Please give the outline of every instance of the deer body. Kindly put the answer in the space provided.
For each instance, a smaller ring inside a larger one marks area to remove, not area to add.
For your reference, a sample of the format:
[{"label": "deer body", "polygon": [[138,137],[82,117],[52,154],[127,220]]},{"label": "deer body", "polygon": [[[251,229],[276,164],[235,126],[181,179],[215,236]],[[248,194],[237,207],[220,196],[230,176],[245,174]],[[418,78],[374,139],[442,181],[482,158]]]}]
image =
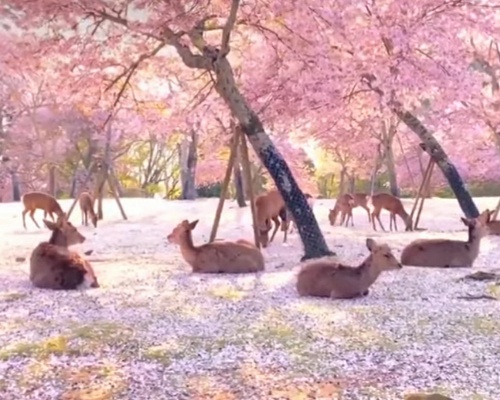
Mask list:
[{"label": "deer body", "polygon": [[449,268],[472,267],[474,262],[478,255],[480,250],[480,244],[482,237],[488,234],[489,211],[488,210],[475,219],[470,219],[462,218],[462,222],[468,227],[468,241],[444,239],[419,239],[412,242],[403,249],[401,256],[401,261],[403,265],[413,266],[443,268]]},{"label": "deer body", "polygon": [[[349,220],[351,220],[351,226],[353,226],[352,214],[352,210],[354,206],[354,197],[350,194],[346,194],[339,196],[336,202],[334,208],[329,210],[329,220],[331,225],[334,226],[338,215],[341,214],[340,226],[345,222],[345,226],[349,225],[348,224]],[[347,220],[345,219],[347,215]]]},{"label": "deer body", "polygon": [[97,227],[97,222],[98,218],[94,211],[93,204],[93,198],[91,194],[87,192],[82,192],[79,197],[79,203],[81,211],[82,217],[82,225],[88,226],[88,220],[89,214],[92,223],[94,227]]},{"label": "deer body", "polygon": [[191,265],[193,273],[247,273],[264,271],[264,258],[261,252],[255,245],[248,241],[241,239],[234,242],[226,241],[217,241],[199,246],[194,245],[191,231],[196,227],[198,220],[191,222],[184,220],[169,234],[167,238],[169,242],[177,244],[180,246],[181,253],[186,262]]},{"label": "deer body", "polygon": [[[282,229],[284,232],[284,242],[286,242],[287,238],[286,208],[285,203],[281,195],[277,189],[272,189],[266,193],[258,196],[255,200],[255,206],[257,225],[259,237],[259,241],[263,248],[267,247],[269,242],[272,242],[281,224],[280,219],[282,220],[283,224]],[[271,219],[274,223],[274,231],[269,239],[269,232],[272,228],[271,223]]]},{"label": "deer body", "polygon": [[37,208],[38,209],[44,210],[44,218],[46,218],[48,213],[54,222],[54,212],[58,217],[64,214],[63,213],[62,208],[54,197],[46,193],[40,192],[28,192],[23,196],[22,200],[24,207],[22,214],[24,228],[26,229],[25,215],[29,212],[31,218],[37,227],[40,228],[37,222],[34,218],[34,214]]},{"label": "deer body", "polygon": [[372,225],[374,230],[376,230],[376,224],[375,220],[377,220],[383,231],[386,231],[380,219],[380,214],[382,209],[385,209],[390,212],[390,230],[392,231],[393,222],[397,232],[396,215],[403,219],[407,231],[412,229],[413,223],[410,216],[406,211],[400,199],[388,193],[379,193],[371,196],[371,201],[373,206],[372,217]]},{"label": "deer body", "polygon": [[353,200],[353,206],[352,208],[360,207],[366,210],[367,212],[368,217],[368,221],[371,222],[371,212],[369,206],[368,208],[368,203],[370,196],[366,193],[365,193],[358,192],[351,195]]},{"label": "deer body", "polygon": [[375,282],[381,272],[391,270],[400,269],[402,266],[393,255],[388,245],[384,244],[378,244],[372,239],[367,239],[366,244],[370,254],[359,267],[346,266],[338,263],[325,260],[316,261],[304,266],[297,276],[297,290],[300,296],[309,296],[339,298],[352,298],[367,295],[369,287]]},{"label": "deer body", "polygon": [[44,219],[45,225],[53,232],[48,242],[41,242],[33,251],[30,258],[30,280],[35,287],[47,289],[60,290],[69,290],[90,287],[100,287],[91,264],[77,253],[69,250],[68,247],[85,241],[85,237],[78,232],[76,228],[67,221],[65,215],[59,217],[56,223]]}]

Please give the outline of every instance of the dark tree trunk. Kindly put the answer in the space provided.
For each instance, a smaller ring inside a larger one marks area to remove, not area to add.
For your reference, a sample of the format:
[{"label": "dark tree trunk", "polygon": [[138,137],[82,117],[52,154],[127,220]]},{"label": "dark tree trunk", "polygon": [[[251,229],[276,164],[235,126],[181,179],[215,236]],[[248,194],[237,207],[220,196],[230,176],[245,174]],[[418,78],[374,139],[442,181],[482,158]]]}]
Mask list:
[{"label": "dark tree trunk", "polygon": [[20,185],[18,177],[16,171],[12,170],[11,172],[10,170],[12,189],[13,201],[17,202],[21,200],[21,196]]},{"label": "dark tree trunk", "polygon": [[385,159],[387,170],[389,181],[390,191],[392,195],[398,197],[400,196],[400,192],[397,180],[396,170],[393,151],[392,148],[392,140],[386,143],[385,154],[386,155]]},{"label": "dark tree trunk", "polygon": [[[284,200],[286,205],[297,225],[298,231],[304,247],[304,254],[302,261],[334,254],[328,247],[323,236],[315,217],[286,162],[265,131],[262,123],[257,115],[248,105],[246,100],[237,88],[232,68],[226,57],[218,57],[210,54],[212,61],[211,65],[216,75],[216,90],[225,101],[234,116],[238,119],[241,128],[261,161],[269,172]],[[209,47],[204,51],[210,51]]]},{"label": "dark tree trunk", "polygon": [[243,179],[240,164],[238,158],[235,160],[235,164],[233,170],[233,178],[236,195],[236,197],[237,203],[240,208],[246,207],[244,188],[243,183]]},{"label": "dark tree trunk", "polygon": [[197,157],[198,135],[195,129],[191,129],[190,139],[185,138],[178,146],[179,157],[181,168],[180,167],[181,185],[181,199],[186,200],[193,200],[197,198],[196,183],[195,183],[197,163]]},{"label": "dark tree trunk", "polygon": [[52,164],[49,168],[49,178],[48,189],[49,194],[55,197],[56,195],[56,167],[53,165]]},{"label": "dark tree trunk", "polygon": [[424,144],[424,149],[434,160],[442,171],[455,195],[462,211],[467,218],[475,218],[480,214],[473,200],[465,186],[461,177],[456,168],[451,162],[441,146],[431,133],[422,123],[422,122],[411,113],[404,110],[400,107],[392,105],[392,110],[400,119],[404,123],[415,133],[417,134]]}]

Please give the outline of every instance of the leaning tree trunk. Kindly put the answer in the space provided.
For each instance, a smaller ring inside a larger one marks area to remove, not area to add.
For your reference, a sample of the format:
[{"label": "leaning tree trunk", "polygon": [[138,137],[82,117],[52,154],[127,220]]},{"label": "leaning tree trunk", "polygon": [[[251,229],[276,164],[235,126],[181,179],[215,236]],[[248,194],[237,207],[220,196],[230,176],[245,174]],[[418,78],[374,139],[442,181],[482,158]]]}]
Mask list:
[{"label": "leaning tree trunk", "polygon": [[304,194],[300,189],[291,171],[279,150],[274,145],[265,131],[262,123],[258,116],[249,106],[246,100],[237,87],[231,65],[225,56],[219,56],[219,50],[206,46],[203,54],[210,59],[209,68],[215,72],[216,78],[215,88],[226,103],[234,116],[238,119],[240,126],[261,161],[269,172],[284,200],[287,207],[296,223],[304,248],[304,255],[301,261],[334,254],[328,247],[313,213]]},{"label": "leaning tree trunk", "polygon": [[417,134],[424,144],[424,149],[436,163],[442,171],[455,195],[464,214],[468,218],[475,218],[480,214],[473,200],[465,186],[461,177],[456,168],[451,162],[442,147],[432,134],[422,123],[422,122],[411,113],[403,109],[401,105],[397,104],[392,104],[391,109],[413,132]]},{"label": "leaning tree trunk", "polygon": [[191,129],[190,139],[184,137],[178,147],[180,166],[181,190],[181,199],[186,200],[193,200],[197,198],[196,184],[195,182],[197,163],[197,157],[198,135],[195,129]]},{"label": "leaning tree trunk", "polygon": [[244,190],[242,173],[240,164],[238,158],[237,158],[234,165],[233,172],[233,178],[236,196],[237,203],[240,208],[246,207],[245,196]]}]

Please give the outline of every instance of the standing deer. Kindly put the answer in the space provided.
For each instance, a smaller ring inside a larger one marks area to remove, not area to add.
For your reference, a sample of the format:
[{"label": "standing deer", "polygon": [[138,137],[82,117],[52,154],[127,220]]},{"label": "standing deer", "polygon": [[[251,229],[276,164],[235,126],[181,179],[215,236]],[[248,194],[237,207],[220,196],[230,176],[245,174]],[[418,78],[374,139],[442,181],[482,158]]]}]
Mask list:
[{"label": "standing deer", "polygon": [[371,196],[371,201],[373,206],[372,217],[372,225],[374,230],[376,230],[376,225],[375,220],[377,220],[383,231],[386,231],[380,219],[380,213],[383,208],[390,212],[390,230],[392,231],[393,221],[396,232],[397,231],[396,216],[397,215],[405,221],[406,231],[411,231],[413,223],[411,218],[404,208],[404,207],[400,199],[390,194],[384,193],[379,193]]},{"label": "standing deer", "polygon": [[[354,206],[354,200],[352,194],[346,194],[339,196],[336,202],[334,208],[329,210],[329,219],[331,226],[334,226],[339,212],[341,216],[340,225],[341,225],[345,222],[345,226],[349,225],[348,224],[349,220],[351,220],[351,226],[353,226],[352,213],[352,209]],[[347,220],[345,219],[347,215]]]},{"label": "standing deer", "polygon": [[25,219],[26,214],[29,212],[31,218],[37,227],[40,228],[39,224],[37,222],[34,217],[35,209],[40,209],[44,211],[44,218],[46,218],[48,214],[54,222],[54,213],[59,217],[64,214],[62,208],[54,197],[46,193],[34,191],[25,194],[22,198],[24,209],[22,213],[23,225],[25,229],[27,229]]},{"label": "standing deer", "polygon": [[[259,242],[264,248],[268,246],[268,243],[272,242],[280,226],[281,226],[284,233],[284,243],[287,239],[287,234],[286,209],[284,201],[281,195],[277,189],[272,189],[266,193],[258,196],[255,200],[256,219],[259,238]],[[272,228],[271,219],[274,223],[274,231],[269,239],[269,232]]]},{"label": "standing deer", "polygon": [[82,217],[82,225],[88,226],[88,217],[90,214],[91,221],[94,227],[97,227],[98,218],[94,211],[93,204],[94,203],[92,195],[88,192],[82,192],[79,197],[79,203],[81,211]]}]

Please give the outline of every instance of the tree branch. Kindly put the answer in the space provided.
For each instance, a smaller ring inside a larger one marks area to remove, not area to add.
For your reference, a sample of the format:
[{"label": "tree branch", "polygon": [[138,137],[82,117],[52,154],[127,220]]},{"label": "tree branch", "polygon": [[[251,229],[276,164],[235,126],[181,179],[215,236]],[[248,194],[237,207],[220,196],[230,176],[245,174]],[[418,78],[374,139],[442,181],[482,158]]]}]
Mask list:
[{"label": "tree branch", "polygon": [[229,16],[224,26],[222,36],[221,47],[220,51],[218,55],[218,60],[226,56],[229,52],[229,46],[230,36],[236,22],[236,19],[239,6],[240,0],[232,0],[231,5]]}]

